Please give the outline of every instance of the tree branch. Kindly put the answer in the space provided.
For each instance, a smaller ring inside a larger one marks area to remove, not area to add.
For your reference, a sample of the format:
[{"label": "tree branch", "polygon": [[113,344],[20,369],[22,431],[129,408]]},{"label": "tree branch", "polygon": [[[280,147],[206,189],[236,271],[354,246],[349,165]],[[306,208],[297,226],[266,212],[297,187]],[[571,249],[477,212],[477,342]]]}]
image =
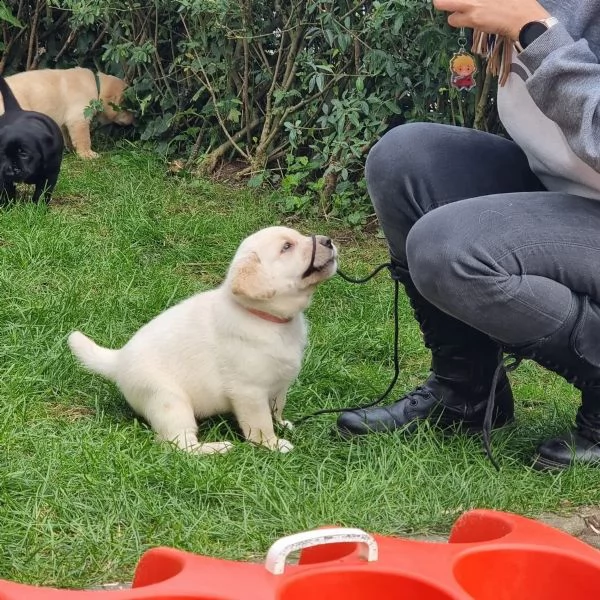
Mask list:
[{"label": "tree branch", "polygon": [[[239,146],[229,132],[226,126],[218,108],[218,103],[214,89],[211,84],[203,65],[197,54],[194,50],[198,65],[202,73],[203,80],[202,83],[210,94],[216,117],[223,132],[225,134],[229,141],[239,154],[247,160],[250,160],[250,156]],[[182,14],[180,16],[181,20],[188,36],[189,36],[189,31]]]}]

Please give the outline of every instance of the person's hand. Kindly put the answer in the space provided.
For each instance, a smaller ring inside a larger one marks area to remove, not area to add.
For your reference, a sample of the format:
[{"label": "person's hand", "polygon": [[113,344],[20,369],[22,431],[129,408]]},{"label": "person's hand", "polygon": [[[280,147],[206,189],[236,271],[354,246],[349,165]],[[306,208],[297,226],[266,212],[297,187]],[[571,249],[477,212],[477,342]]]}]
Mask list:
[{"label": "person's hand", "polygon": [[516,41],[522,26],[531,21],[545,19],[551,16],[537,0],[433,0],[434,7],[439,10],[451,13],[448,18],[449,25],[458,28],[475,28],[487,33],[507,36]]}]

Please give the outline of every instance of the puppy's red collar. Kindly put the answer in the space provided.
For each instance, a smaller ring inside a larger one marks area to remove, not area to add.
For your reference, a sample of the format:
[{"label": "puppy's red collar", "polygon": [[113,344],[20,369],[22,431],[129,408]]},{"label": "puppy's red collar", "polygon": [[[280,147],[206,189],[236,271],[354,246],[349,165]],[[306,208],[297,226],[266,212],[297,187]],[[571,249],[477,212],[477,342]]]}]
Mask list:
[{"label": "puppy's red collar", "polygon": [[282,318],[260,310],[252,308],[246,308],[247,311],[256,316],[264,320],[276,323],[283,324],[288,323],[293,319],[289,318]]}]

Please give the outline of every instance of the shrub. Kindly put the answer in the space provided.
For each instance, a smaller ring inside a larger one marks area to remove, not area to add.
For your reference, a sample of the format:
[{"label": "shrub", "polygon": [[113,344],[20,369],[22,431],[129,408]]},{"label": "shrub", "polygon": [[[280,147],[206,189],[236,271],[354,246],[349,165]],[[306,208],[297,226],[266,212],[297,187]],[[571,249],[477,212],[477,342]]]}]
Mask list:
[{"label": "shrub", "polygon": [[1,70],[8,72],[43,67],[88,66],[126,77],[132,84],[129,97],[139,111],[138,139],[167,157],[184,157],[185,168],[211,174],[223,161],[237,165],[238,175],[254,186],[276,184],[281,191],[281,209],[292,211],[319,211],[357,224],[363,222],[369,210],[362,175],[366,152],[388,127],[407,121],[436,121],[497,131],[499,126],[493,103],[487,101],[494,90],[491,80],[480,71],[478,93],[461,93],[448,88],[448,61],[458,46],[458,33],[447,29],[444,16],[434,11],[429,0],[159,0],[15,0],[0,2],[3,33]]}]

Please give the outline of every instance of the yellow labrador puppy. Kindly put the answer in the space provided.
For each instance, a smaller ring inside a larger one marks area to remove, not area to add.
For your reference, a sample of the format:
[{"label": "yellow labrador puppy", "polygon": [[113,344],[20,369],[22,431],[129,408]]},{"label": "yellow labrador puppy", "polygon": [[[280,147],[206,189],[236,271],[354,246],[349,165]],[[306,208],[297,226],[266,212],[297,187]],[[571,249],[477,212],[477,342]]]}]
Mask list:
[{"label": "yellow labrador puppy", "polygon": [[71,333],[68,342],[73,353],[89,369],[115,382],[132,408],[152,426],[159,440],[172,442],[185,451],[203,453],[225,452],[233,446],[228,442],[199,443],[196,419],[233,412],[246,440],[285,453],[294,447],[289,441],[276,437],[273,419],[281,426],[292,425],[282,419],[287,391],[299,373],[307,336],[307,332],[303,311],[309,304],[317,285],[335,274],[337,266],[337,251],[331,240],[324,236],[304,236],[291,228],[271,227],[259,231],[244,240],[237,251],[222,285],[216,289],[195,295],[166,310],[140,329],[120,350],[101,347],[80,332]]},{"label": "yellow labrador puppy", "polygon": [[131,125],[134,119],[132,112],[114,109],[123,103],[123,93],[127,86],[124,81],[114,76],[94,72],[88,69],[77,67],[69,69],[45,69],[26,71],[5,78],[22,108],[26,110],[36,111],[50,116],[63,130],[66,144],[74,149],[80,158],[95,158],[99,155],[91,149],[90,119],[83,113],[93,100],[100,100],[104,110],[96,115],[101,124],[114,123],[121,125]]}]

